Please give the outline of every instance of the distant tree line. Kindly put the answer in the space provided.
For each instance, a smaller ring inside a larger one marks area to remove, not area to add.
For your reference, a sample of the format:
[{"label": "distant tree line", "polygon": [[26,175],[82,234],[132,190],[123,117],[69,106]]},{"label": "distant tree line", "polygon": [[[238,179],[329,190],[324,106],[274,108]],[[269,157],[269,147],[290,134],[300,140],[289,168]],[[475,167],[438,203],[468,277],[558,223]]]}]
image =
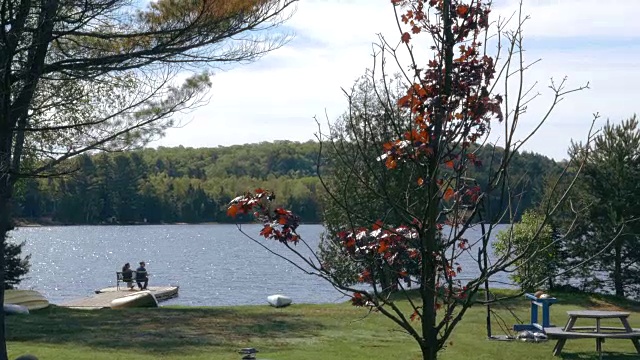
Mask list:
[{"label": "distant tree line", "polygon": [[27,219],[68,224],[92,224],[115,223],[124,224],[145,223],[166,223],[185,222],[189,223],[230,221],[226,215],[225,205],[239,193],[258,187],[267,187],[276,191],[282,203],[297,209],[307,222],[320,222],[320,213],[316,193],[318,182],[315,169],[315,160],[317,145],[313,143],[276,142],[237,146],[201,149],[177,147],[173,148],[145,149],[123,152],[79,156],[65,166],[68,175],[45,179],[28,179],[21,184],[18,205],[18,216]]},{"label": "distant tree line", "polygon": [[[321,185],[318,176],[318,144],[312,141],[304,142],[277,141],[212,148],[149,148],[113,153],[85,154],[72,159],[64,165],[66,174],[52,178],[41,179],[35,178],[22,180],[18,189],[17,204],[17,216],[29,221],[68,224],[107,224],[232,222],[226,213],[226,205],[238,194],[260,187],[274,191],[278,202],[300,216],[304,222],[318,223],[323,221]],[[544,156],[524,152],[515,157],[523,194],[518,212],[539,201],[542,195],[545,176],[558,171],[559,165]],[[485,147],[481,153],[490,167],[491,147]],[[330,164],[321,166],[321,174],[327,176],[331,174]],[[479,176],[477,182],[487,181]]]}]

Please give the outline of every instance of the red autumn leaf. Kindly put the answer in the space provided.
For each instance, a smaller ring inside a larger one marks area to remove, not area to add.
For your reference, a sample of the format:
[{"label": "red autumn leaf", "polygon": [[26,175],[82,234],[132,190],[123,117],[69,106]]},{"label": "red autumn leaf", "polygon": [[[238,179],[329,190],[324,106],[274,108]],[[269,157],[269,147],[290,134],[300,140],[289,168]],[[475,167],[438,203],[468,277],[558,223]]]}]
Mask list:
[{"label": "red autumn leaf", "polygon": [[424,183],[424,182],[423,178],[418,178],[417,181],[418,186],[422,186]]},{"label": "red autumn leaf", "polygon": [[417,34],[421,32],[422,29],[419,27],[414,25],[412,28],[412,32],[413,34]]},{"label": "red autumn leaf", "polygon": [[449,201],[454,195],[454,190],[451,188],[447,188],[447,189],[444,193],[443,198],[445,201]]},{"label": "red autumn leaf", "polygon": [[427,89],[425,89],[422,85],[418,84],[414,84],[413,87],[413,92],[414,90],[417,96],[423,97],[427,96]]},{"label": "red autumn leaf", "polygon": [[355,246],[355,240],[354,238],[350,238],[346,241],[345,245],[347,248],[351,248]]},{"label": "red autumn leaf", "polygon": [[410,318],[411,321],[415,321],[415,320],[420,318],[420,315],[416,309],[411,315]]},{"label": "red autumn leaf", "polygon": [[410,39],[411,39],[411,35],[407,32],[405,32],[401,37],[401,41],[404,43],[409,43]]},{"label": "red autumn leaf", "polygon": [[396,160],[391,157],[387,157],[385,164],[388,169],[394,169],[397,167],[397,163]]},{"label": "red autumn leaf", "polygon": [[371,274],[369,270],[366,269],[365,268],[359,276],[358,280],[361,282],[369,282],[371,279]]},{"label": "red autumn leaf", "polygon": [[463,55],[463,56],[460,57],[453,60],[456,63],[461,63],[467,60],[467,57]]},{"label": "red autumn leaf", "polygon": [[227,211],[227,215],[230,217],[235,217],[237,214],[238,210],[238,206],[234,204],[229,207]]},{"label": "red autumn leaf", "polygon": [[406,132],[403,137],[407,140],[414,141],[418,141],[424,143],[429,143],[429,139],[428,132],[424,130],[411,129],[413,130]]},{"label": "red autumn leaf", "polygon": [[363,297],[360,293],[354,293],[354,294],[351,300],[352,301],[352,305],[357,306],[364,306],[366,303],[365,299]]},{"label": "red autumn leaf", "polygon": [[451,169],[455,168],[454,167],[454,163],[453,160],[448,160],[450,161],[445,162],[445,166]]},{"label": "red autumn leaf", "polygon": [[378,253],[380,254],[386,252],[388,248],[389,247],[387,242],[385,241],[381,241],[378,249]]},{"label": "red autumn leaf", "polygon": [[377,230],[381,228],[385,224],[381,221],[383,220],[378,220],[373,224],[372,228],[373,230]]},{"label": "red autumn leaf", "polygon": [[459,5],[456,10],[456,12],[458,15],[458,16],[462,17],[467,14],[469,10],[469,6],[467,5]]},{"label": "red autumn leaf", "polygon": [[404,107],[408,106],[412,99],[411,95],[407,94],[399,99],[397,103],[399,107]]},{"label": "red autumn leaf", "polygon": [[285,217],[281,217],[278,221],[279,224],[282,225],[286,225],[287,221],[287,220]]},{"label": "red autumn leaf", "polygon": [[400,273],[399,271],[399,276],[403,278],[408,276],[408,272],[406,271],[401,271]]},{"label": "red autumn leaf", "polygon": [[269,225],[265,225],[263,229],[260,231],[260,235],[264,236],[266,238],[271,235],[274,229]]}]

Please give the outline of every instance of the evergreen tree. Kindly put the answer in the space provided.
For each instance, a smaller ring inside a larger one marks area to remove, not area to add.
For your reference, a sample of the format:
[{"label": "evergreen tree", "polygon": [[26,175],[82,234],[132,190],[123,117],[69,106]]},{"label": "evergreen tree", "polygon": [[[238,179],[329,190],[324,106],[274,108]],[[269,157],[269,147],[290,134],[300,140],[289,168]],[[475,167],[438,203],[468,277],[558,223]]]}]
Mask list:
[{"label": "evergreen tree", "polygon": [[640,292],[640,209],[637,205],[640,200],[640,131],[636,115],[616,125],[608,121],[591,146],[574,144],[570,151],[573,158],[585,162],[584,169],[573,194],[574,208],[580,209],[582,215],[574,225],[565,246],[572,263],[579,263],[594,258],[584,266],[579,274],[587,286],[596,289],[610,288],[614,290],[616,295],[622,297]]},{"label": "evergreen tree", "polygon": [[21,256],[23,248],[26,242],[18,243],[7,241],[4,245],[5,267],[4,289],[12,289],[19,284],[30,269],[30,265],[29,261],[31,256],[30,254],[23,257]]}]

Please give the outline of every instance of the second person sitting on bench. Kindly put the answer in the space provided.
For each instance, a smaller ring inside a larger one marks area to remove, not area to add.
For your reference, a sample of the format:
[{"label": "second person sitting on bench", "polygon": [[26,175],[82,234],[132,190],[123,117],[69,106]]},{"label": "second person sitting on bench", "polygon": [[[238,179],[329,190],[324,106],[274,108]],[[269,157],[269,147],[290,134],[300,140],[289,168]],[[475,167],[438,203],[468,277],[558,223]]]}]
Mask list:
[{"label": "second person sitting on bench", "polygon": [[138,286],[140,290],[145,290],[147,289],[148,281],[148,275],[145,266],[145,262],[139,262],[140,266],[136,271],[136,281]]}]

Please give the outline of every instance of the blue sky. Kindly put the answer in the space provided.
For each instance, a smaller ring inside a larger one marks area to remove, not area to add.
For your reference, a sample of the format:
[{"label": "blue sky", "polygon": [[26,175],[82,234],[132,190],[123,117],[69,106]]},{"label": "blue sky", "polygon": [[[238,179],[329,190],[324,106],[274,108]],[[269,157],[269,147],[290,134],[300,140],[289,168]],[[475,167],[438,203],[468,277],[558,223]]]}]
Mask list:
[{"label": "blue sky", "polygon": [[[318,130],[314,118],[333,120],[346,110],[346,103],[340,87],[347,88],[372,65],[372,44],[380,33],[390,40],[400,37],[389,0],[302,0],[285,28],[297,35],[293,41],[252,64],[240,65],[214,75],[209,104],[179,117],[185,126],[168,130],[165,137],[151,145],[170,146],[210,147],[286,139],[301,141],[312,139]],[[608,118],[615,122],[632,115],[640,109],[640,25],[636,13],[638,0],[524,0],[523,12],[531,17],[524,28],[526,55],[528,59],[543,59],[527,73],[527,84],[538,82],[537,91],[543,95],[532,103],[520,124],[518,135],[522,137],[537,123],[552,99],[548,87],[550,78],[560,79],[567,75],[568,86],[578,86],[590,81],[590,89],[569,96],[558,106],[542,129],[523,148],[558,159],[564,158],[571,140],[584,141],[593,113],[598,112],[603,116],[596,126],[601,126]],[[495,1],[493,16],[510,14],[517,9],[517,0]],[[500,140],[495,133],[492,140]]]}]

